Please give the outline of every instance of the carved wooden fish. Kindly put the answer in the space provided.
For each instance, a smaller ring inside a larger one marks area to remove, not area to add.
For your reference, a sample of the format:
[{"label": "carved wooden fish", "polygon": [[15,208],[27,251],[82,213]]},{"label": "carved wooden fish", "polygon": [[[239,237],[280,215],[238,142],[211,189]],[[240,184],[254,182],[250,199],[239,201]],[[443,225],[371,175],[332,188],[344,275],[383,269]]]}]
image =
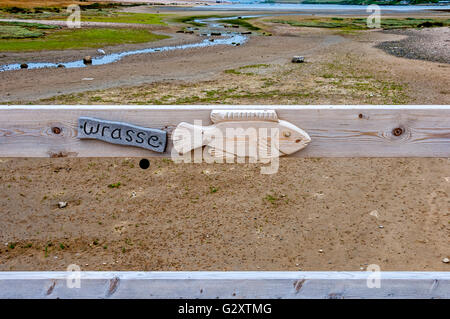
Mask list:
[{"label": "carved wooden fish", "polygon": [[213,110],[210,115],[213,125],[205,126],[183,122],[178,125],[172,135],[175,150],[180,154],[184,154],[194,149],[206,146],[206,150],[213,158],[228,157],[247,157],[259,159],[277,157],[294,153],[307,146],[311,139],[305,131],[286,121],[279,120],[274,110]]}]

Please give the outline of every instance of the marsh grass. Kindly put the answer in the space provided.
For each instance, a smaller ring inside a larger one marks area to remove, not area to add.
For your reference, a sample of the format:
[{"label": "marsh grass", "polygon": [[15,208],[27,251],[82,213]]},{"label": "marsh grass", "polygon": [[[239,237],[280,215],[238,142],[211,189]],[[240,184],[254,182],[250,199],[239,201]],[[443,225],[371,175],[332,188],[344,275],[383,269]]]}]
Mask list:
[{"label": "marsh grass", "polygon": [[82,15],[81,21],[96,22],[101,22],[124,23],[148,24],[155,25],[166,25],[162,18],[168,15],[155,14],[143,13],[135,13],[121,12],[119,13],[112,13],[104,15],[95,14],[91,15]]},{"label": "marsh grass", "polygon": [[23,8],[32,9],[38,7],[66,7],[71,4],[86,5],[91,5],[94,1],[61,0],[32,0],[34,1],[26,0],[0,0],[0,7],[9,8],[14,8],[12,7],[18,8],[25,9]]},{"label": "marsh grass", "polygon": [[154,34],[146,30],[134,29],[113,29],[103,28],[101,29],[69,29],[60,30],[47,34],[41,36],[37,38],[15,39],[7,39],[0,41],[0,51],[29,51],[52,50],[76,49],[83,48],[101,47],[111,45],[135,43],[141,43],[159,40],[167,38],[169,36]]},{"label": "marsh grass", "polygon": [[39,37],[43,35],[43,33],[35,30],[30,30],[26,28],[18,26],[6,25],[0,25],[0,39],[9,39],[16,38],[14,39],[25,38],[35,38]]},{"label": "marsh grass", "polygon": [[230,25],[238,25],[247,29],[255,31],[261,30],[259,27],[255,26],[249,22],[250,18],[233,19],[229,19],[230,16],[214,15],[199,15],[201,16],[196,16],[178,17],[173,19],[174,22],[184,23],[199,27],[207,25],[194,20],[202,19],[217,18],[219,22]]},{"label": "marsh grass", "polygon": [[200,19],[219,18],[223,18],[227,16],[215,15],[199,15],[197,16],[188,16],[176,17],[172,19],[173,22],[184,23],[199,27],[201,26],[205,26],[206,24],[194,21]]},{"label": "marsh grass", "polygon": [[[368,30],[366,18],[340,18],[332,17],[334,18],[302,19],[301,21],[276,19],[269,22],[284,24],[286,24],[297,27],[333,28],[347,30]],[[386,29],[412,28],[427,27],[435,27],[450,26],[450,19],[430,19],[408,18],[381,18],[381,28]]]},{"label": "marsh grass", "polygon": [[228,19],[223,21],[226,22],[230,24],[238,25],[245,28],[249,30],[256,31],[260,30],[262,29],[254,25],[249,22],[249,19],[245,18],[241,19]]},{"label": "marsh grass", "polygon": [[36,23],[12,22],[0,22],[0,39],[15,39],[32,38],[36,38],[44,35],[43,30],[58,29],[60,27]]},{"label": "marsh grass", "polygon": [[[101,22],[124,23],[148,24],[153,25],[166,25],[166,23],[162,20],[169,15],[147,13],[117,12],[116,3],[109,6],[105,4],[97,8],[95,5],[86,5],[82,6],[81,20],[88,22]],[[65,8],[53,7],[36,7],[31,9],[11,7],[0,8],[0,17],[5,18],[33,19],[54,20],[65,20],[69,15]]]}]

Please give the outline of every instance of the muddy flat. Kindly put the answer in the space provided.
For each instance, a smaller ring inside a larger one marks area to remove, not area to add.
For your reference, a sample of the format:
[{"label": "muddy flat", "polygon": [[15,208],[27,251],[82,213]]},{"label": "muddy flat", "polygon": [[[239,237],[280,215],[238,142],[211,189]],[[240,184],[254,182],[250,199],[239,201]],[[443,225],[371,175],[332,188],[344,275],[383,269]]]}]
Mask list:
[{"label": "muddy flat", "polygon": [[[69,264],[76,263],[86,270],[363,270],[370,264],[378,264],[382,270],[448,270],[449,265],[441,261],[448,255],[449,221],[450,164],[448,159],[282,159],[278,174],[261,176],[258,165],[242,164],[176,164],[166,160],[152,160],[148,170],[139,169],[138,159],[2,159],[0,163],[0,270],[65,270]],[[59,208],[58,202],[67,202],[67,207]]]}]

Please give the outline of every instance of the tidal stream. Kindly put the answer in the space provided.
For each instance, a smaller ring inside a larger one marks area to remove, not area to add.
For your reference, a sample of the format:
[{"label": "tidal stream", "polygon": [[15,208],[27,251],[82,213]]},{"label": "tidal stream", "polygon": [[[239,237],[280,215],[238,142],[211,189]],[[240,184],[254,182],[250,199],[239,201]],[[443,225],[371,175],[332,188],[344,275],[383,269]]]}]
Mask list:
[{"label": "tidal stream", "polygon": [[[149,54],[157,52],[163,52],[186,49],[207,47],[221,45],[240,45],[246,42],[248,37],[238,32],[224,31],[224,25],[219,22],[231,19],[235,19],[239,17],[228,17],[226,18],[218,18],[198,19],[194,22],[205,24],[206,26],[197,28],[200,34],[203,34],[205,38],[200,42],[180,45],[176,45],[141,49],[113,53],[101,55],[92,58],[92,65],[104,65],[119,61],[123,58],[129,56],[141,54]],[[88,66],[84,64],[83,59],[73,61],[56,63],[44,62],[32,62],[26,63],[29,69],[54,68],[62,67],[67,68],[82,68]],[[19,63],[0,65],[0,72],[16,70],[21,69],[21,64]],[[221,38],[214,37],[213,39],[211,33],[217,30],[220,30]],[[187,29],[193,30],[195,28],[191,27]]]}]

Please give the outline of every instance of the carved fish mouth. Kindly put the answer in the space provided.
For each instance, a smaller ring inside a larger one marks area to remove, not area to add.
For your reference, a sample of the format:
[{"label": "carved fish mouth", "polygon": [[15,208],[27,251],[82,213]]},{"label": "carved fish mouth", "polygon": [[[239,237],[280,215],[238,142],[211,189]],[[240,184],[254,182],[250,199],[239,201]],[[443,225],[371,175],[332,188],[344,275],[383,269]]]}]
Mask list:
[{"label": "carved fish mouth", "polygon": [[280,148],[279,150],[282,155],[289,155],[301,150],[307,146],[311,141],[311,139],[308,135],[304,135],[300,137],[298,137],[294,140],[293,140],[291,144],[299,146],[294,150],[291,150],[287,152],[284,151]]}]

